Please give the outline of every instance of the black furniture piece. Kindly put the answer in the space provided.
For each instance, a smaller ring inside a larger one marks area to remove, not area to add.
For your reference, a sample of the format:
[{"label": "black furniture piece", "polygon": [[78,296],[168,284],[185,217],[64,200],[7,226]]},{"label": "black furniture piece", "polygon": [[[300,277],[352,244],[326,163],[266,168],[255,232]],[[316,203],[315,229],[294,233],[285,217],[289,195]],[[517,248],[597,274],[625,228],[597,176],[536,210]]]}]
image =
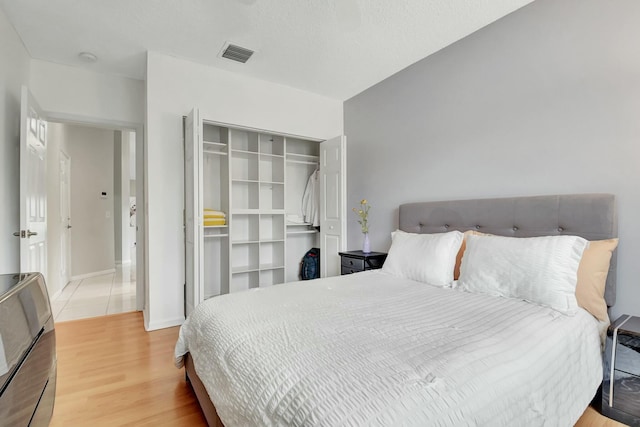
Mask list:
[{"label": "black furniture piece", "polygon": [[39,427],[49,425],[53,410],[56,386],[56,360],[54,323],[44,278],[39,272],[26,274],[10,274],[0,275],[0,427]]},{"label": "black furniture piece", "polygon": [[640,317],[624,315],[619,318],[608,328],[604,362],[604,378],[602,390],[602,414],[631,426],[640,426]]},{"label": "black furniture piece", "polygon": [[364,253],[360,250],[356,251],[340,252],[341,260],[341,275],[350,274],[367,270],[378,269],[382,267],[387,256],[387,253],[377,252]]}]

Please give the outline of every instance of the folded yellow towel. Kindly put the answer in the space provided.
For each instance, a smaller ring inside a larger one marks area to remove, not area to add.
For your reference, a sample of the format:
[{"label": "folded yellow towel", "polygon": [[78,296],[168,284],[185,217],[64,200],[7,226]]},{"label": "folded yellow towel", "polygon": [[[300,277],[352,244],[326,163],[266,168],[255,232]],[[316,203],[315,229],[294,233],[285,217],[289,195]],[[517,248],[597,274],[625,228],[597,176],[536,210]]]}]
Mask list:
[{"label": "folded yellow towel", "polygon": [[203,213],[204,218],[224,218],[227,216],[224,212],[216,210],[210,209],[205,209],[204,208]]},{"label": "folded yellow towel", "polygon": [[215,218],[209,219],[205,218],[203,222],[204,222],[204,226],[221,226],[226,225],[226,219],[222,218]]}]

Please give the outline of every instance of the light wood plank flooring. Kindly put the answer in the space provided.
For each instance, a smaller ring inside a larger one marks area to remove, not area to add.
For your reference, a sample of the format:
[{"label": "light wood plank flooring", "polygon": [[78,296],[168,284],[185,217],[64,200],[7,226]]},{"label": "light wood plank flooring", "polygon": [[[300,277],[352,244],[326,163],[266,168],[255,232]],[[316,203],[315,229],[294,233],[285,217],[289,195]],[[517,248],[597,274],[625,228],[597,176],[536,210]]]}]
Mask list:
[{"label": "light wood plank flooring", "polygon": [[[184,371],[173,367],[173,352],[178,333],[178,327],[150,332],[144,332],[142,314],[135,312],[60,323],[56,323],[58,366],[58,380],[55,407],[51,426],[89,426],[93,427],[108,426],[207,426],[189,386],[184,379]],[[623,425],[602,416],[589,407],[575,426],[584,427],[614,427]]]}]

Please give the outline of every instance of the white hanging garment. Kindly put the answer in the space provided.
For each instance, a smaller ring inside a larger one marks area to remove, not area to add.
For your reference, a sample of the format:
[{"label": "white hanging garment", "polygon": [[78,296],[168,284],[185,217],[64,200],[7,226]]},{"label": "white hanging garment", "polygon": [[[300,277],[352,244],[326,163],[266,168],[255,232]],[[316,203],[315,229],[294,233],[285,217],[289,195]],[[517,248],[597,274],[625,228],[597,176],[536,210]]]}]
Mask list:
[{"label": "white hanging garment", "polygon": [[319,197],[320,193],[319,188],[319,182],[318,178],[319,172],[317,168],[309,177],[304,192],[302,202],[302,206],[304,221],[315,226],[319,226]]}]

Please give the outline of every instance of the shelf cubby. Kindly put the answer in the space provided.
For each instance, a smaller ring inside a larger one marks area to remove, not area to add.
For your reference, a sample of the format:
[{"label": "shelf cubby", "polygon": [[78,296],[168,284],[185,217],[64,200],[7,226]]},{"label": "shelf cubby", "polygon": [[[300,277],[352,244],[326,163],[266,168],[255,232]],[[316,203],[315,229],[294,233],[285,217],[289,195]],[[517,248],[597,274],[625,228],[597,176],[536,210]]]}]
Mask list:
[{"label": "shelf cubby", "polygon": [[257,153],[247,152],[232,152],[232,159],[231,163],[232,167],[232,179],[237,180],[242,180],[257,181],[259,178],[259,157]]},{"label": "shelf cubby", "polygon": [[280,183],[260,183],[260,197],[259,206],[262,211],[283,211],[285,207],[284,192],[284,184]]},{"label": "shelf cubby", "polygon": [[260,154],[259,169],[260,181],[280,183],[284,183],[285,170],[283,157],[275,157],[268,155]]},{"label": "shelf cubby", "polygon": [[243,243],[239,243],[233,242],[231,254],[232,258],[232,273],[239,273],[259,270],[260,261],[259,258],[259,245],[257,242]]},{"label": "shelf cubby", "polygon": [[260,241],[282,241],[285,239],[284,214],[260,214]]},{"label": "shelf cubby", "polygon": [[259,276],[259,287],[267,287],[276,284],[284,283],[285,279],[285,268],[278,268],[276,269],[264,270],[260,271]]},{"label": "shelf cubby", "polygon": [[232,212],[240,210],[257,210],[259,207],[259,183],[256,181],[248,181],[234,180],[232,183]]},{"label": "shelf cubby", "polygon": [[229,268],[228,235],[217,235],[215,239],[211,239],[205,238],[203,248],[204,253],[203,258],[203,264],[204,274],[203,281],[204,299],[206,299],[229,292],[228,291]]},{"label": "shelf cubby", "polygon": [[252,272],[235,273],[232,275],[229,292],[231,293],[236,292],[245,291],[249,289],[254,288],[259,286],[259,271],[250,271]]},{"label": "shelf cubby", "polygon": [[260,234],[259,231],[259,216],[254,214],[233,214],[232,217],[233,222],[232,231],[233,236],[232,243],[241,242],[255,242],[259,241]]},{"label": "shelf cubby", "polygon": [[278,268],[284,268],[285,264],[284,253],[284,240],[279,242],[261,242],[259,250],[260,259],[259,270],[264,270]]},{"label": "shelf cubby", "polygon": [[237,129],[230,129],[230,134],[231,146],[232,150],[235,150],[249,152],[253,152],[257,153],[259,151],[258,146],[258,135],[255,133],[250,131]]},{"label": "shelf cubby", "polygon": [[284,137],[277,135],[264,134],[260,134],[259,139],[260,153],[270,154],[271,155],[284,157],[284,151]]}]

